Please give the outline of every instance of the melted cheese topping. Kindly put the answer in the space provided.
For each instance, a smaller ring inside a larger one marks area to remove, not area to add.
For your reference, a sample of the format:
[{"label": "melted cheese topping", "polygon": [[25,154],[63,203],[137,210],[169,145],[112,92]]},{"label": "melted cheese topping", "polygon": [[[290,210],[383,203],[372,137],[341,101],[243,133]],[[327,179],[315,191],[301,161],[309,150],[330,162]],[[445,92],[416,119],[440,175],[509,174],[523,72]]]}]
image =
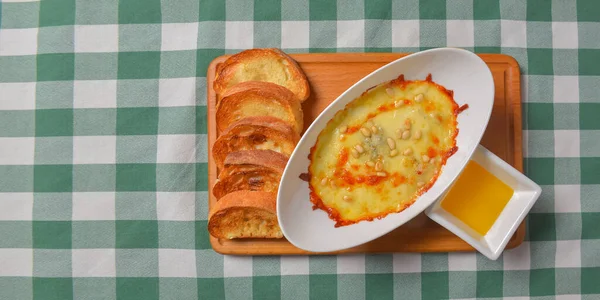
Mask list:
[{"label": "melted cheese topping", "polygon": [[456,116],[459,107],[452,98],[452,92],[432,82],[430,77],[424,81],[404,81],[402,76],[396,80],[376,86],[348,104],[344,110],[339,111],[321,132],[310,156],[311,162],[309,167],[311,195],[311,200],[316,208],[320,208],[328,212],[330,217],[336,221],[336,227],[381,217],[393,212],[400,212],[411,204],[434,183],[446,159],[456,151],[455,140],[457,129]]}]

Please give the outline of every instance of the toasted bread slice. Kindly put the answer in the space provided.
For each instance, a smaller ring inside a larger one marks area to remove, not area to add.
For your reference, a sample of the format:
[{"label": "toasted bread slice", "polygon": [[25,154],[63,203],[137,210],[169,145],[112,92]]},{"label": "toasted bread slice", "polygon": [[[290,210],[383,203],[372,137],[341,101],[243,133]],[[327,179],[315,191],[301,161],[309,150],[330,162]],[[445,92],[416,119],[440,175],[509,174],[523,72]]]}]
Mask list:
[{"label": "toasted bread slice", "polygon": [[261,191],[270,192],[277,192],[282,174],[287,163],[288,157],[271,150],[250,150],[232,152],[226,157],[222,171],[220,172],[219,179],[213,188],[213,194],[218,200],[229,193],[241,190]]},{"label": "toasted bread slice", "polygon": [[292,92],[281,86],[267,82],[248,81],[239,84],[231,88],[217,105],[216,120],[219,131],[222,132],[233,123],[250,116],[272,116],[280,119],[290,124],[299,135],[302,131],[303,127],[303,113],[299,102]]},{"label": "toasted bread slice", "polygon": [[216,202],[209,213],[208,230],[211,235],[215,237],[224,239],[247,238],[282,238],[283,236],[277,220],[276,205],[276,193],[251,191],[244,190],[230,193]]},{"label": "toasted bread slice", "polygon": [[239,83],[249,81],[261,81],[274,83],[285,87],[292,91],[301,102],[305,101],[309,97],[310,91],[308,82],[305,75],[297,63],[290,57],[279,49],[271,48],[264,49],[251,49],[243,51],[230,57],[223,63],[218,66],[213,87],[218,95],[224,95],[228,89]]},{"label": "toasted bread slice", "polygon": [[289,124],[277,118],[266,116],[258,116],[241,119],[229,126],[214,143],[212,150],[213,157],[219,169],[223,169],[223,164],[225,159],[228,154],[234,151],[253,150],[257,149],[272,150],[289,157],[293,151],[300,137]]}]

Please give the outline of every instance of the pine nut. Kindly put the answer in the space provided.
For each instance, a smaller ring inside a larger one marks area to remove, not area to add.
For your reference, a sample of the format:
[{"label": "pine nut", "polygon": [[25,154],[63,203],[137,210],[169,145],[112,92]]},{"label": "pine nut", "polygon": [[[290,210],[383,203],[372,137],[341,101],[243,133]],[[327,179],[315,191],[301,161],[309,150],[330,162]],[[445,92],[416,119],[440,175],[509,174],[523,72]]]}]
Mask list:
[{"label": "pine nut", "polygon": [[331,180],[330,183],[330,187],[332,188],[336,188],[337,186],[333,180]]},{"label": "pine nut", "polygon": [[355,145],[354,149],[360,154],[362,154],[364,152],[364,148],[359,144]]},{"label": "pine nut", "polygon": [[378,171],[382,171],[383,169],[383,163],[382,165],[381,161],[377,161],[375,165],[375,170]]},{"label": "pine nut", "polygon": [[430,161],[430,157],[426,155],[423,155],[422,158],[423,162],[427,162],[426,163]]},{"label": "pine nut", "polygon": [[376,126],[372,126],[371,129],[372,133],[377,134],[378,132],[378,128]]},{"label": "pine nut", "polygon": [[414,99],[416,102],[420,102],[422,101],[424,97],[423,94],[420,94],[416,95]]},{"label": "pine nut", "polygon": [[371,161],[367,161],[366,164],[367,166],[374,167],[375,165],[375,163]]},{"label": "pine nut", "polygon": [[397,129],[395,132],[397,138],[400,139],[402,138],[402,133],[403,133],[402,129]]},{"label": "pine nut", "polygon": [[402,134],[402,139],[406,140],[410,138],[410,134],[411,135],[409,130],[405,130]]},{"label": "pine nut", "polygon": [[403,154],[406,156],[408,156],[412,154],[412,149],[410,148],[406,148],[408,149],[404,150]]},{"label": "pine nut", "polygon": [[321,181],[322,186],[323,185],[326,185],[328,181],[328,179],[327,178],[323,178]]},{"label": "pine nut", "polygon": [[425,183],[420,181],[416,183],[418,184],[417,185],[420,187],[422,187],[424,184]]},{"label": "pine nut", "polygon": [[351,149],[351,153],[353,157],[358,159],[360,155],[356,149]]},{"label": "pine nut", "polygon": [[342,140],[346,137],[345,136],[344,134],[340,134],[339,139]]},{"label": "pine nut", "polygon": [[361,133],[366,137],[370,137],[371,135],[371,131],[367,128],[364,127],[360,129]]},{"label": "pine nut", "polygon": [[389,155],[391,156],[389,157],[396,157],[394,156],[398,155],[398,150],[394,149],[395,150],[391,150]]},{"label": "pine nut", "polygon": [[405,123],[404,126],[404,127],[406,130],[410,130],[411,128],[411,121],[410,119],[406,119],[404,123]]},{"label": "pine nut", "polygon": [[387,173],[383,172],[377,172],[376,175],[380,177],[386,177],[387,175]]},{"label": "pine nut", "polygon": [[386,92],[390,97],[393,97],[394,95],[394,90],[392,88],[388,88],[387,87]]},{"label": "pine nut", "polygon": [[387,138],[387,143],[390,149],[393,150],[396,148],[396,144],[394,140],[391,138]]},{"label": "pine nut", "polygon": [[349,201],[347,202],[351,201],[351,198],[349,196],[345,195],[344,197],[343,195],[343,200],[345,201]]},{"label": "pine nut", "polygon": [[394,102],[394,104],[395,108],[399,108],[400,107],[404,104],[403,100],[398,100]]},{"label": "pine nut", "polygon": [[344,126],[341,126],[339,130],[340,130],[341,133],[346,133],[348,128],[346,125],[342,125]]},{"label": "pine nut", "polygon": [[422,134],[421,130],[416,130],[413,135],[414,139],[418,140],[419,139],[421,138]]}]

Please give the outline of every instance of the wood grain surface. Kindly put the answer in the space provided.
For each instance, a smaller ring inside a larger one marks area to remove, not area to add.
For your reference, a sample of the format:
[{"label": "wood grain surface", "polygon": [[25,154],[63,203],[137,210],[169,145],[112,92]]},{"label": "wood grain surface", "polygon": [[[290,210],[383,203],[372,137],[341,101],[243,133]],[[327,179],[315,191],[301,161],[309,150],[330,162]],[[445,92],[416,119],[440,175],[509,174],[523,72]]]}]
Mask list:
[{"label": "wood grain surface", "polygon": [[[305,130],[324,108],[348,88],[362,78],[378,68],[392,61],[407,55],[398,53],[344,53],[318,54],[294,54],[290,55],[301,65],[311,85],[311,96],[302,106],[304,113]],[[522,172],[523,168],[522,157],[522,138],[520,72],[518,64],[514,58],[499,54],[479,54],[489,67],[493,75],[495,86],[495,96],[492,114],[481,144]],[[475,251],[472,247],[462,240],[421,213],[414,219],[384,236],[363,245],[330,254],[351,253],[429,252]],[[272,239],[220,240],[211,236],[210,241],[213,248],[217,253],[239,255],[320,255],[329,253],[312,253],[296,248],[284,239]],[[209,147],[208,151],[209,185],[209,208],[217,200],[212,194],[212,188],[217,178],[217,168],[212,158],[212,146],[218,136],[215,118],[216,106],[216,95],[212,88],[216,66],[229,56],[221,56],[212,61],[207,72],[207,114]],[[523,222],[507,245],[507,249],[516,247],[522,243],[525,235],[525,222]]]}]

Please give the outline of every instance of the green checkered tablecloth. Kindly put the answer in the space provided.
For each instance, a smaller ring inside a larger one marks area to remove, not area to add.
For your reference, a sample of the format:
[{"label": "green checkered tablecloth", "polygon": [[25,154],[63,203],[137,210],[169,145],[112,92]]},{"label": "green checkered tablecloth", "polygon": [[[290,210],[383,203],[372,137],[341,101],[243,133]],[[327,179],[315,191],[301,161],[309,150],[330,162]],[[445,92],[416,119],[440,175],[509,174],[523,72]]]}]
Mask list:
[{"label": "green checkered tablecloth", "polygon": [[[596,0],[421,0],[392,1],[340,0],[74,0],[0,0],[0,299],[419,299],[511,297],[518,299],[600,299],[600,2]],[[206,68],[214,57],[252,47],[279,47],[288,52],[410,52],[451,45],[483,53],[504,53],[517,58],[522,70],[525,173],[543,187],[543,193],[528,219],[528,231],[525,243],[493,262],[476,253],[402,254],[294,257],[240,257],[219,255],[211,250],[206,230],[208,188],[207,183]]]}]

